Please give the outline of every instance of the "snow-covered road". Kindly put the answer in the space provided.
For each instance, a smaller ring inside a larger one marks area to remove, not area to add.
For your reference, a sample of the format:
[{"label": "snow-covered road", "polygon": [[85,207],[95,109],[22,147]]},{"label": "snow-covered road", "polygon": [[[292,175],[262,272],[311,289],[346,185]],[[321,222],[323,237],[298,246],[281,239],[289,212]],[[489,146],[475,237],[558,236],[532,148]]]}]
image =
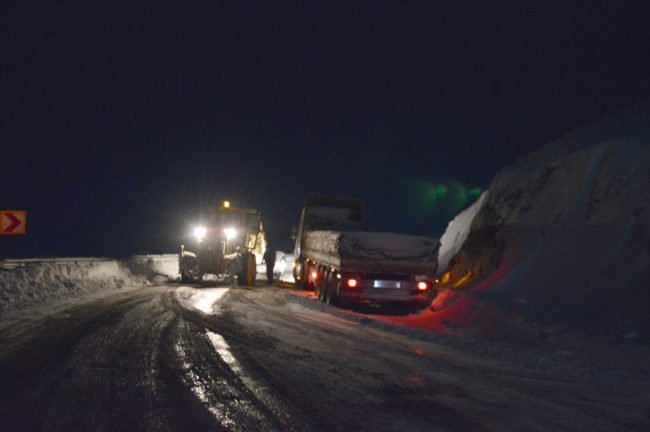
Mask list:
[{"label": "snow-covered road", "polygon": [[479,352],[377,325],[372,316],[337,310],[313,300],[307,293],[281,288],[226,287],[204,288],[174,285],[148,287],[72,304],[38,318],[24,315],[0,326],[0,430],[228,430],[241,431],[288,430],[423,431],[534,430],[597,431],[650,429],[649,400],[628,392],[542,373]]}]

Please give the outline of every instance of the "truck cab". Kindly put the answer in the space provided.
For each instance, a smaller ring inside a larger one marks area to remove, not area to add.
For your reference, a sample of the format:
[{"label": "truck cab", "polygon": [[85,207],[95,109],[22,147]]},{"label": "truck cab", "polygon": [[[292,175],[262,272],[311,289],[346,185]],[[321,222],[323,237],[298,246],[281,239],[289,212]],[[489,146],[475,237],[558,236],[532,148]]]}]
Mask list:
[{"label": "truck cab", "polygon": [[354,199],[317,196],[309,196],[306,200],[298,226],[294,251],[294,279],[297,285],[306,288],[311,284],[307,273],[306,258],[303,253],[305,233],[309,231],[321,230],[352,231],[363,231],[363,201]]}]

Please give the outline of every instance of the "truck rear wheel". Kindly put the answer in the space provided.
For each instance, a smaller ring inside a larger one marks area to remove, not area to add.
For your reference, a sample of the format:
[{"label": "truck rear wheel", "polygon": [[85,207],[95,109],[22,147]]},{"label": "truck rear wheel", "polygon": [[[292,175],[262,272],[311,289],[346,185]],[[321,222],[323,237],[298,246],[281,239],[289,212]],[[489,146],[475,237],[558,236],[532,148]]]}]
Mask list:
[{"label": "truck rear wheel", "polygon": [[324,291],[322,284],[318,284],[316,287],[316,293],[319,301],[324,302],[325,302]]},{"label": "truck rear wheel", "polygon": [[308,266],[304,263],[303,263],[299,272],[299,275],[300,279],[296,281],[296,285],[298,289],[306,290],[309,288],[309,284],[307,279],[308,273]]},{"label": "truck rear wheel", "polygon": [[338,292],[338,281],[333,274],[330,274],[328,280],[328,287],[327,285],[328,292],[327,303],[333,306],[341,306],[341,302],[337,292]]},{"label": "truck rear wheel", "polygon": [[321,300],[323,303],[327,303],[328,294],[327,290],[329,289],[329,275],[325,274],[319,274],[318,285],[319,296]]},{"label": "truck rear wheel", "polygon": [[302,288],[302,264],[297,260],[295,261],[294,262],[294,266],[292,271],[293,275],[295,288],[300,289]]}]

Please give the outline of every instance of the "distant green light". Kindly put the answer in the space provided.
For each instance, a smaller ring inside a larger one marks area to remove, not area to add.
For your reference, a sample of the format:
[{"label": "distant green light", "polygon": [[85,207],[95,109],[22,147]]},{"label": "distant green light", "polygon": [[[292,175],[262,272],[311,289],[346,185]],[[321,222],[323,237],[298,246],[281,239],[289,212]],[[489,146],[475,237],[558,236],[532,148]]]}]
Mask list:
[{"label": "distant green light", "polygon": [[426,219],[432,217],[436,214],[441,214],[447,217],[452,218],[465,208],[469,203],[473,201],[481,194],[482,190],[477,187],[471,189],[467,188],[458,182],[451,181],[444,184],[431,182],[423,180],[418,180],[408,184],[405,196],[407,203],[409,212],[413,216],[419,219]]},{"label": "distant green light", "polygon": [[443,198],[447,195],[448,191],[448,188],[445,186],[440,184],[436,184],[434,188],[434,192],[437,198]]},{"label": "distant green light", "polygon": [[475,198],[479,196],[482,192],[482,190],[480,188],[476,187],[468,191],[468,196]]}]

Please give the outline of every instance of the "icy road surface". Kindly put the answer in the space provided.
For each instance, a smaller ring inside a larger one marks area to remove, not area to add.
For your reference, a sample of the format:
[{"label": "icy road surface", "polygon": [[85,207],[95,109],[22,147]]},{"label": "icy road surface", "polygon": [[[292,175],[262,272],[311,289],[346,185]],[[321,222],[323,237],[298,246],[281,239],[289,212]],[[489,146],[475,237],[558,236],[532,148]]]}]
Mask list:
[{"label": "icy road surface", "polygon": [[113,431],[122,430],[191,431],[200,430],[235,431],[600,431],[650,430],[648,400],[594,385],[552,377],[479,355],[470,355],[452,347],[368,325],[371,318],[349,319],[303,294],[280,288],[205,288],[171,285],[145,288],[58,308],[40,317],[24,315],[0,326],[0,431]]}]

